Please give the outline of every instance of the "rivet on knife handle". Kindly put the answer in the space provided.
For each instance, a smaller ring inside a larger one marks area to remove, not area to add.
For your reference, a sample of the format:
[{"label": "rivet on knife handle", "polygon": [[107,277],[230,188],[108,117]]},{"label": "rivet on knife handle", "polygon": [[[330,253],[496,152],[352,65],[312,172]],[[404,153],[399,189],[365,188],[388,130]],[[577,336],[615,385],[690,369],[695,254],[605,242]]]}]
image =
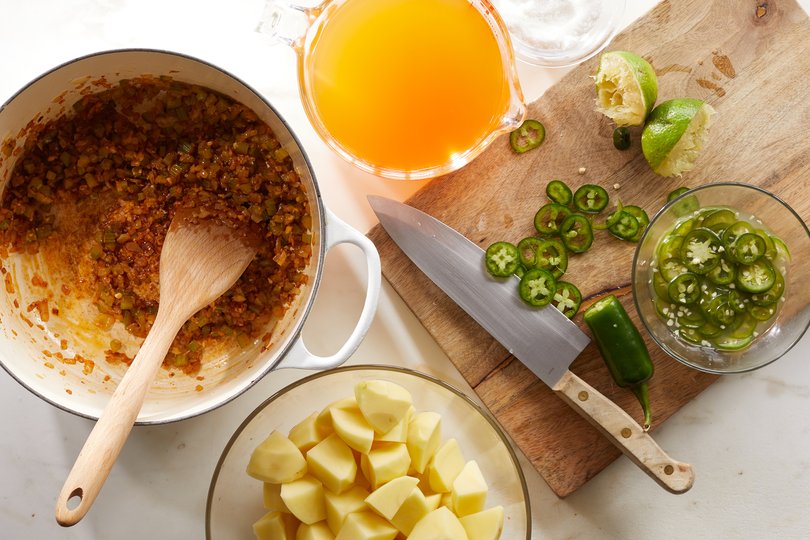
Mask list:
[{"label": "rivet on knife handle", "polygon": [[673,493],[684,493],[692,487],[694,480],[694,473],[691,464],[676,461],[669,457],[650,435],[643,430],[639,424],[622,409],[568,370],[553,387],[554,391],[568,402],[573,408],[611,440],[621,451],[665,489]]}]

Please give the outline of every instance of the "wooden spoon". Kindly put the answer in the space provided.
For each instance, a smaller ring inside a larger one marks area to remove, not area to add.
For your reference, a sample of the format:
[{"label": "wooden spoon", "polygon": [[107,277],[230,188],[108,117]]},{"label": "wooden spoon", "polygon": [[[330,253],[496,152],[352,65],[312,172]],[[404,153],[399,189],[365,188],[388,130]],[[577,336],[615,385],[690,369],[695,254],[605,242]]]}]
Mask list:
[{"label": "wooden spoon", "polygon": [[[140,350],[117,387],[79,454],[58,498],[56,509],[56,521],[63,526],[71,526],[80,521],[94,502],[126,440],[139,413],[146,395],[169,348],[181,327],[192,315],[218,298],[236,282],[253,258],[258,248],[258,236],[247,230],[235,230],[223,224],[209,220],[195,221],[190,218],[188,213],[181,210],[175,215],[165,239],[161,253],[159,272],[160,302],[155,321]],[[68,502],[76,497],[80,500],[75,507],[69,509]]]}]

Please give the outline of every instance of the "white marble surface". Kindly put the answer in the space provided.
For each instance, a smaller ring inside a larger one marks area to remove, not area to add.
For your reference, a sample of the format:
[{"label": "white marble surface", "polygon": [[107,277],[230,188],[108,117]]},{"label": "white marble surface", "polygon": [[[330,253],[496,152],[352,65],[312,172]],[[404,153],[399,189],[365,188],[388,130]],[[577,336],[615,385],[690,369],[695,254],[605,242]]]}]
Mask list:
[{"label": "white marble surface", "polygon": [[[559,501],[530,466],[525,468],[530,483],[535,538],[810,539],[810,368],[810,338],[777,363],[751,374],[724,378],[676,414],[656,434],[657,441],[674,457],[692,462],[698,475],[693,490],[678,497],[665,492],[622,457],[575,494]],[[0,538],[14,539],[166,539],[203,537],[205,501],[211,475],[222,448],[242,419],[270,394],[304,373],[291,371],[274,372],[234,402],[201,417],[165,426],[135,429],[91,513],[75,527],[61,530],[53,518],[54,500],[93,422],[53,409],[18,385],[6,372],[0,371]],[[297,95],[294,54],[283,46],[271,46],[252,31],[261,8],[260,0],[64,0],[0,0],[0,103],[44,70],[82,54],[124,46],[164,48],[201,57],[236,74],[268,97],[296,131],[314,164],[326,204],[357,229],[366,230],[376,222],[364,198],[369,193],[404,199],[424,184],[386,181],[359,172],[331,153],[310,128]],[[460,376],[390,287],[385,288],[371,333],[350,362],[357,363],[397,363],[436,373],[460,385]],[[351,248],[339,248],[328,257],[322,292],[304,334],[310,347],[326,353],[342,342],[362,304],[364,268]],[[566,72],[519,66],[527,99],[534,99]],[[653,1],[628,0],[627,24],[653,6]],[[807,10],[810,0],[801,0]]]}]

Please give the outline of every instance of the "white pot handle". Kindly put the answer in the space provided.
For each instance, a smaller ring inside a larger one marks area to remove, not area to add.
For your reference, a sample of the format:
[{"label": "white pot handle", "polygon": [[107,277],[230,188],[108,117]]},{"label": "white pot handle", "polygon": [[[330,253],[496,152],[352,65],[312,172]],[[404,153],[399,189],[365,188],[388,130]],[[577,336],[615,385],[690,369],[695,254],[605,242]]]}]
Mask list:
[{"label": "white pot handle", "polygon": [[356,326],[346,341],[335,354],[327,356],[319,356],[310,352],[304,343],[302,333],[299,332],[287,353],[275,368],[297,368],[317,370],[329,369],[341,365],[356,350],[367,333],[374,317],[378,303],[381,286],[381,267],[379,255],[375,245],[367,237],[348,225],[329,210],[325,208],[325,253],[338,244],[349,243],[358,246],[366,257],[368,274],[365,301]]}]

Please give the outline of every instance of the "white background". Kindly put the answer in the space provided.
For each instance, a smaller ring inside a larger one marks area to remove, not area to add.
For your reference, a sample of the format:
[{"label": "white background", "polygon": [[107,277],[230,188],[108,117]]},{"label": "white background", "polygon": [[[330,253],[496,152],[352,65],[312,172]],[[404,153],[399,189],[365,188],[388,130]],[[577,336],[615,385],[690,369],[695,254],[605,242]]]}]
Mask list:
[{"label": "white background", "polygon": [[[524,467],[530,483],[535,538],[697,539],[702,538],[810,538],[810,342],[807,338],[780,362],[751,374],[723,378],[675,415],[654,436],[673,457],[691,462],[698,474],[694,489],[679,497],[663,491],[623,457],[566,500],[558,500],[530,466]],[[0,370],[0,539],[166,539],[203,537],[205,502],[212,471],[229,436],[256,405],[304,372],[286,371],[272,373],[234,402],[201,417],[166,426],[135,428],[100,496],[86,518],[74,528],[60,529],[53,517],[54,500],[93,423],[53,408],[25,390]],[[101,50],[126,47],[164,48],[197,56],[230,71],[264,94],[291,125],[311,157],[327,207],[363,232],[377,222],[364,199],[369,193],[403,200],[425,183],[387,181],[359,172],[327,149],[309,125],[298,98],[294,52],[282,46],[271,46],[253,31],[262,8],[259,0],[128,0],[0,0],[0,104],[40,73],[74,57]],[[390,287],[385,287],[372,331],[350,362],[401,364],[431,372],[463,387],[459,375]],[[351,248],[339,248],[328,257],[321,294],[304,334],[313,350],[326,353],[343,342],[362,303],[365,275],[359,255]],[[566,72],[519,66],[526,99],[532,101]],[[624,23],[629,23],[655,5],[652,1],[629,0]]]}]

